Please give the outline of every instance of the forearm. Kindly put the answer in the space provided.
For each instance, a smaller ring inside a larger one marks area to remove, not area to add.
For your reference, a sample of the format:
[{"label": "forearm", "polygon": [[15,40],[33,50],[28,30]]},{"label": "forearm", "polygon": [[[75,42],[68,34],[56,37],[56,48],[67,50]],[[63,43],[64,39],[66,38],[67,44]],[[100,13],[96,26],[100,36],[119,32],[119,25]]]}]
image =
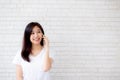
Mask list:
[{"label": "forearm", "polygon": [[51,63],[52,65],[51,60],[49,56],[49,49],[47,49],[45,53],[44,59],[44,63],[43,67],[44,71],[48,71],[51,67]]},{"label": "forearm", "polygon": [[17,77],[17,80],[23,80],[23,78],[21,77]]}]

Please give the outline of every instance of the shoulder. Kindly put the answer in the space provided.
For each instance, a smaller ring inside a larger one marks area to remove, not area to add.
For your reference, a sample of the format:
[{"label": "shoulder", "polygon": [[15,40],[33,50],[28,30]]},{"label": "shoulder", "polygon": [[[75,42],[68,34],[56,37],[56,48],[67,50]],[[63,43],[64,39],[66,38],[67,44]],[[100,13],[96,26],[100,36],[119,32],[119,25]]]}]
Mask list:
[{"label": "shoulder", "polygon": [[21,50],[19,49],[16,53],[12,62],[14,64],[20,64],[22,60],[21,54]]},{"label": "shoulder", "polygon": [[54,48],[50,48],[49,53],[50,57],[54,59],[55,59],[56,52]]}]

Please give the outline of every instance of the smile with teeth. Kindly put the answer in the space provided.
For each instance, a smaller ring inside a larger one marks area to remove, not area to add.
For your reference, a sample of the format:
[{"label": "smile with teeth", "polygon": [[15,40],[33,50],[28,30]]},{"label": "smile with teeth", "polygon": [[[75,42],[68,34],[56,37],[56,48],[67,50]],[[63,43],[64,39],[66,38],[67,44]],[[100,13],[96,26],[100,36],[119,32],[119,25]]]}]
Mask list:
[{"label": "smile with teeth", "polygon": [[39,38],[37,38],[35,39],[32,40],[38,41],[41,39]]}]

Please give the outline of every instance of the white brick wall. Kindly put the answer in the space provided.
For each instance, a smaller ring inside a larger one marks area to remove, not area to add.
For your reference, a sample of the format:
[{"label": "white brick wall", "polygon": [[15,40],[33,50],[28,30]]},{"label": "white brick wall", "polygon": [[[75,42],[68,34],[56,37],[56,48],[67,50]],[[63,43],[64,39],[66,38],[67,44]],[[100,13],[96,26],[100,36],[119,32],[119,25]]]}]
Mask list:
[{"label": "white brick wall", "polygon": [[51,47],[55,48],[56,52],[56,60],[52,70],[51,69],[52,76],[52,80],[120,80],[120,0],[0,0],[0,80],[15,80],[15,67],[11,62],[17,51],[21,46],[21,45],[23,34],[24,29],[26,25],[27,24],[32,21],[37,21],[41,23],[45,30],[46,34],[49,38],[51,43]]}]

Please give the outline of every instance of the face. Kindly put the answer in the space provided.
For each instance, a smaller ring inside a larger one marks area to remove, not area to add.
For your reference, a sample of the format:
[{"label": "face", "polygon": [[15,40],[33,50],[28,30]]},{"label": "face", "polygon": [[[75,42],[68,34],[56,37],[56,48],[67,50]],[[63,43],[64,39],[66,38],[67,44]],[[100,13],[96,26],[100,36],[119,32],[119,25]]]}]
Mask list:
[{"label": "face", "polygon": [[35,26],[32,31],[30,36],[30,40],[32,44],[36,45],[40,45],[40,43],[42,39],[43,34],[39,27]]}]

